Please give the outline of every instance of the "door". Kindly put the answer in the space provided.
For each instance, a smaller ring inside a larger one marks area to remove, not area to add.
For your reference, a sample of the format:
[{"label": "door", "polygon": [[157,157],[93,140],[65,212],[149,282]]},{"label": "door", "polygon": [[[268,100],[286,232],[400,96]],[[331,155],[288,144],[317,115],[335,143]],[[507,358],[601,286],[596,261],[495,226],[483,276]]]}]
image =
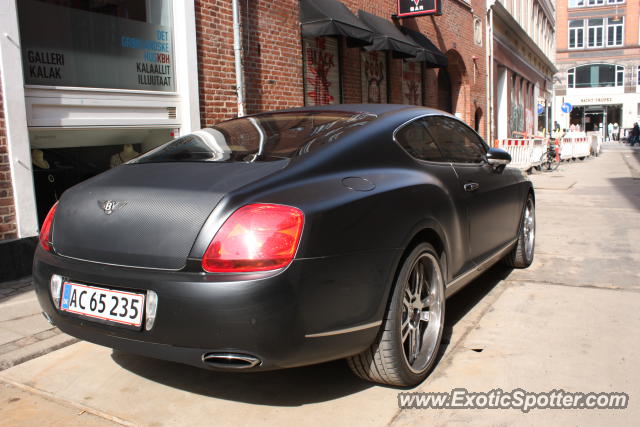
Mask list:
[{"label": "door", "polygon": [[458,178],[459,189],[467,212],[469,236],[468,246],[470,258],[478,263],[484,260],[515,237],[520,217],[520,198],[515,178],[510,174],[496,172],[486,161],[487,146],[478,135],[462,122],[448,117],[435,116],[428,118],[429,130],[444,156],[451,161]]},{"label": "door", "polygon": [[467,270],[474,265],[468,254],[468,249],[465,243],[468,239],[467,217],[464,203],[459,194],[454,195],[450,194],[459,188],[458,178],[450,162],[444,157],[427,129],[427,124],[424,118],[420,118],[402,126],[395,134],[395,138],[398,143],[409,155],[418,160],[418,166],[424,174],[425,180],[425,187],[431,187],[424,192],[425,198],[421,200],[418,210],[423,211],[428,219],[433,219],[446,230],[449,250],[447,261],[447,273],[450,279]]}]

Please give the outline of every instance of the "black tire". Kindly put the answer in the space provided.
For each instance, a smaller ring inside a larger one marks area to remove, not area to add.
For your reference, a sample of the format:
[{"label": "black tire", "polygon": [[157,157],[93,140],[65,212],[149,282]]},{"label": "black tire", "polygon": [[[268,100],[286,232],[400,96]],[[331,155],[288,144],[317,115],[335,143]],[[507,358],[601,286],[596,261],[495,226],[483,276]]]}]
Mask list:
[{"label": "black tire", "polygon": [[[504,260],[507,265],[514,268],[526,268],[530,266],[533,261],[535,246],[535,205],[533,197],[530,193],[523,208],[519,229],[517,241],[512,251],[508,253]],[[531,238],[531,242],[527,241]],[[529,217],[527,212],[530,212]]]},{"label": "black tire", "polygon": [[[421,243],[411,250],[404,260],[396,279],[380,332],[371,347],[363,352],[347,359],[350,368],[360,378],[374,382],[403,387],[416,385],[423,381],[436,363],[444,327],[445,291],[443,262],[439,257],[433,246],[427,243]],[[406,303],[413,297],[413,302],[421,304],[428,300],[428,320],[423,320],[424,308],[412,308]],[[425,298],[421,298],[423,288],[416,294],[412,294],[412,283],[426,286],[429,291]],[[407,346],[416,350],[419,355],[410,363],[407,354]],[[414,273],[421,270],[425,281],[420,280]],[[425,266],[428,262],[431,269],[431,275],[426,271]],[[403,335],[406,331],[406,336],[403,341]]]}]

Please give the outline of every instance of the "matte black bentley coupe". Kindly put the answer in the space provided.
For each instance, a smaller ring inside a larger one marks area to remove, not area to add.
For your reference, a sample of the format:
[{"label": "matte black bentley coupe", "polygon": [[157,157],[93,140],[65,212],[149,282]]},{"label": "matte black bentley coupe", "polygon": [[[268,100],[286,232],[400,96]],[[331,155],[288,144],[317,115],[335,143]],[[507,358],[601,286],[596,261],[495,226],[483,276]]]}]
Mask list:
[{"label": "matte black bentley coupe", "polygon": [[533,258],[535,229],[533,188],[520,171],[505,167],[511,158],[506,152],[488,147],[476,133],[457,118],[437,110],[402,105],[343,105],[272,112],[230,120],[179,138],[66,191],[44,221],[34,264],[34,280],[46,317],[66,333],[85,340],[129,352],[215,369],[255,371],[300,366],[347,357],[354,374],[372,381],[402,386],[415,385],[424,379],[436,360],[444,326],[445,299],[501,259],[519,268],[530,266]]}]

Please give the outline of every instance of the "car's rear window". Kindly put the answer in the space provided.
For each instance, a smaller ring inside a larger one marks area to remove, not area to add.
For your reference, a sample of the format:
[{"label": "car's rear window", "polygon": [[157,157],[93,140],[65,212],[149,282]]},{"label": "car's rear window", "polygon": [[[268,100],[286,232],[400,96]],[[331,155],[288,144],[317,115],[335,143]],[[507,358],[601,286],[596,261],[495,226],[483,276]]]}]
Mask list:
[{"label": "car's rear window", "polygon": [[243,162],[266,161],[296,157],[313,151],[325,145],[332,143],[345,134],[375,119],[377,115],[366,113],[342,112],[315,112],[293,112],[271,113],[229,120],[210,128],[195,132],[167,143],[135,159],[130,163],[186,162],[193,161],[218,162]]}]

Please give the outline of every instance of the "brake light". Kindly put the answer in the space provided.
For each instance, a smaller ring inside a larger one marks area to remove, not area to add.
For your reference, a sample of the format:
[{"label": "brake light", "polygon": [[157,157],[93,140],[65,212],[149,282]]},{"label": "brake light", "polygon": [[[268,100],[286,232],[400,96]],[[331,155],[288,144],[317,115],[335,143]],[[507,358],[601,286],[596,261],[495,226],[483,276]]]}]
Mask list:
[{"label": "brake light", "polygon": [[304,215],[302,211],[294,207],[270,204],[252,204],[243,207],[234,212],[226,221],[214,237],[203,257],[202,262],[203,269],[208,272],[248,272],[273,270],[285,267],[290,263],[295,255],[302,232],[304,220]]},{"label": "brake light", "polygon": [[51,252],[52,250],[51,237],[52,225],[54,217],[58,205],[57,201],[51,208],[46,217],[41,228],[39,237],[39,241],[44,250]]}]

